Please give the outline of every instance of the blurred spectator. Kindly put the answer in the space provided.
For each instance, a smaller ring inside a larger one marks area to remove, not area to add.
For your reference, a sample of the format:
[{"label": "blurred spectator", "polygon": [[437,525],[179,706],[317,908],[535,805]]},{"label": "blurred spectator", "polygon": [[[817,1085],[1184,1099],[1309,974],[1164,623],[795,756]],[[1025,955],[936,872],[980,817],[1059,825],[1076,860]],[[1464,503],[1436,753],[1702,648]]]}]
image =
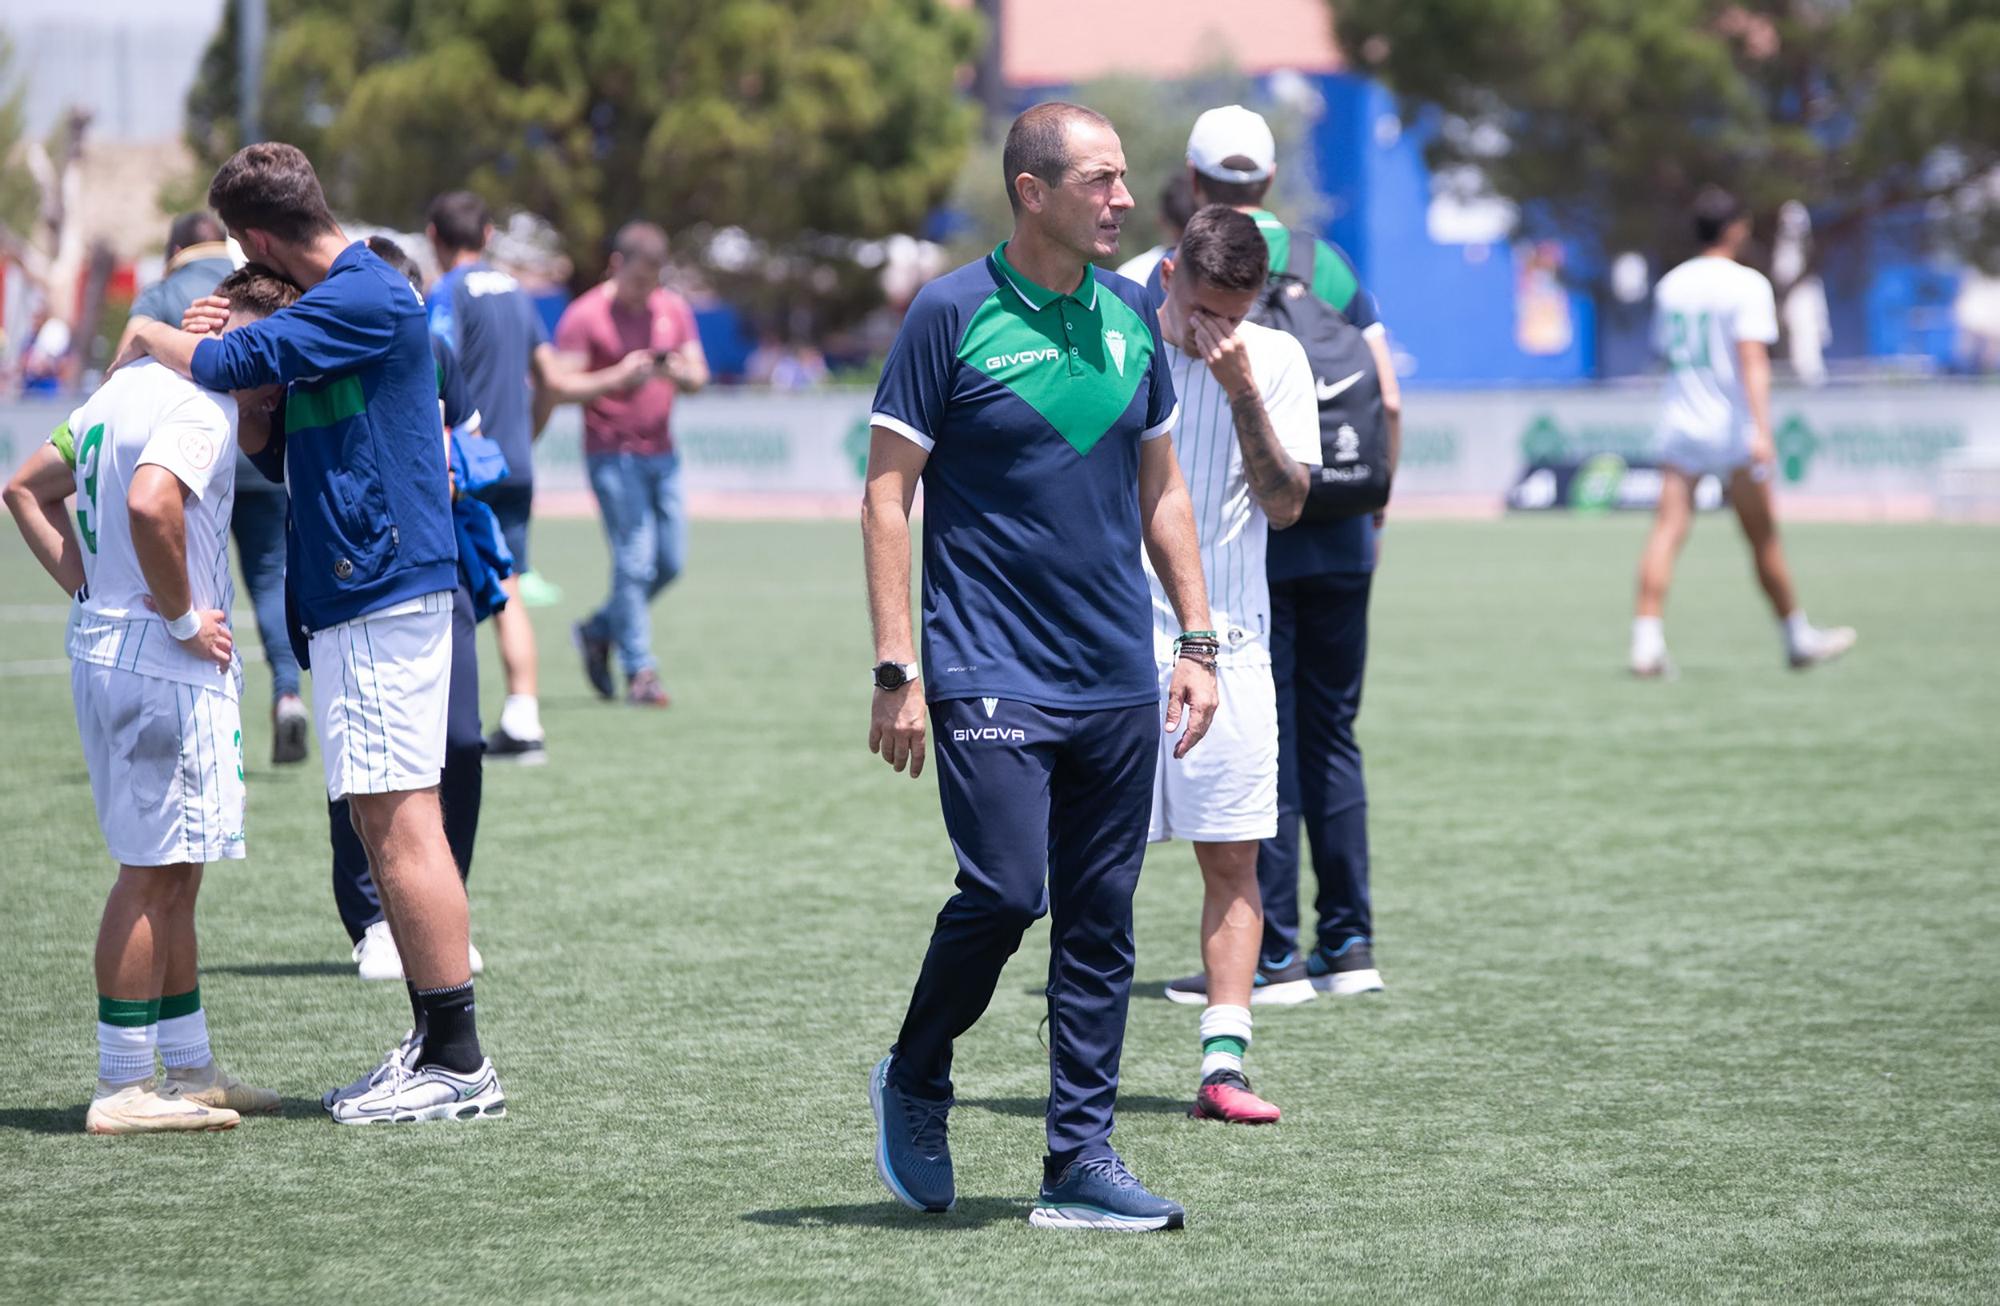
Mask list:
[{"label": "blurred spectator", "polygon": [[72,344],[72,334],[69,325],[43,307],[36,313],[28,347],[22,362],[22,387],[24,394],[53,395],[61,389],[63,370]]},{"label": "blurred spectator", "polygon": [[611,591],[602,607],[574,628],[589,680],[602,698],[615,696],[608,661],[615,646],[627,675],[626,701],[634,705],[664,707],[669,703],[651,647],[650,603],[680,573],[687,529],[678,454],[670,426],[676,395],[696,391],[709,382],[709,369],[689,304],[661,284],[667,253],[666,235],[654,224],[633,222],[616,233],[606,281],[578,297],[564,313],[556,332],[555,348],[592,376],[617,373],[636,362],[643,367],[634,389],[609,392],[585,405],[584,450],[589,479],[599,504],[612,557]]},{"label": "blurred spectator", "polygon": [[789,343],[774,331],[765,331],[760,337],[760,342],[745,364],[745,378],[748,382],[783,390],[808,389],[824,382],[828,374],[826,360],[818,349],[810,343]]},{"label": "blurred spectator", "polygon": [[1809,386],[1823,385],[1826,379],[1825,350],[1832,342],[1831,317],[1823,280],[1811,270],[1811,221],[1805,205],[1794,199],[1780,207],[1773,250],[1772,281],[1785,288],[1781,310],[1787,353],[1798,381]]},{"label": "blurred spectator", "polygon": [[1989,277],[1969,267],[1964,274],[1951,310],[1952,320],[1959,334],[1957,351],[1963,366],[1976,373],[1989,373],[2000,369],[2000,278]]}]

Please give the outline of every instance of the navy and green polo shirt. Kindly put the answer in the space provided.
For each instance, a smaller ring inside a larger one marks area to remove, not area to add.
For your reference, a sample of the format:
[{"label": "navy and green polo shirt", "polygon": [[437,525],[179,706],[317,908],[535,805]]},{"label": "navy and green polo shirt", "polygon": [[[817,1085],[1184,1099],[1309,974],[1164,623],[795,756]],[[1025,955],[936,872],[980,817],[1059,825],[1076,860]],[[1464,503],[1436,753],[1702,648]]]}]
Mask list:
[{"label": "navy and green polo shirt", "polygon": [[1143,569],[1138,487],[1139,445],[1171,430],[1178,408],[1154,313],[1139,285],[1093,267],[1069,294],[1040,287],[1008,264],[1004,243],[986,258],[931,282],[916,297],[888,356],[870,422],[911,440],[930,452],[924,471],[922,672],[929,701],[993,696],[1066,711],[1129,707],[1156,701],[1149,593]]}]

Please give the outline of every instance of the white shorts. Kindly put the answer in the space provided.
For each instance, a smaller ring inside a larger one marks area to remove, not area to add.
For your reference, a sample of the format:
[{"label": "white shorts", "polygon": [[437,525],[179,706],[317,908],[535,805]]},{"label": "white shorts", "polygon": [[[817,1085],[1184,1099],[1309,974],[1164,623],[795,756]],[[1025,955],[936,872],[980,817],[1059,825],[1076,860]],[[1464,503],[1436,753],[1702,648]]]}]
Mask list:
[{"label": "white shorts", "polygon": [[1659,438],[1659,462],[1697,479],[1705,475],[1713,475],[1726,482],[1735,470],[1750,463],[1751,457],[1747,432],[1738,432],[1733,436],[1712,438],[1668,430]]},{"label": "white shorts", "polygon": [[[1277,834],[1277,787],[1279,751],[1274,682],[1269,665],[1224,665],[1218,667],[1219,706],[1209,731],[1182,760],[1171,756],[1179,734],[1164,735],[1157,765],[1149,840],[1156,842],[1175,838],[1203,842],[1236,842],[1262,840]],[[1159,669],[1161,711],[1165,713],[1172,666]]]},{"label": "white shorts", "polygon": [[451,662],[452,591],[440,591],[310,634],[313,693],[329,797],[423,789],[438,784],[445,750]]},{"label": "white shorts", "polygon": [[245,802],[238,703],[223,691],[81,661],[72,662],[74,706],[99,823],[110,855],[124,866],[148,867],[242,859],[245,855],[244,818]]}]

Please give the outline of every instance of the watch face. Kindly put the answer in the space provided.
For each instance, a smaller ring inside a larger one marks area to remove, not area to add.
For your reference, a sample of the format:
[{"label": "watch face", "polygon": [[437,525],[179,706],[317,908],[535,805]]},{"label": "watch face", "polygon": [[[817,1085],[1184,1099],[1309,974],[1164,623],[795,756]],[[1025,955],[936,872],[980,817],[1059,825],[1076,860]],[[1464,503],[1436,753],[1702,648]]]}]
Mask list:
[{"label": "watch face", "polygon": [[877,687],[886,690],[896,689],[907,683],[908,677],[901,666],[892,662],[885,662],[876,666],[874,670],[874,682]]}]

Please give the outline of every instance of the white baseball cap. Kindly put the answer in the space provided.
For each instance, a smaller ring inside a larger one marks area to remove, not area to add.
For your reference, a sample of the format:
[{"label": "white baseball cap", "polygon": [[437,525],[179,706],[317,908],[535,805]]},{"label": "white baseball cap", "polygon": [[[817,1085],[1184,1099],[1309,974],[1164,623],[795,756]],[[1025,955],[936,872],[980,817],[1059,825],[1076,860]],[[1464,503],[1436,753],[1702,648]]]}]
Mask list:
[{"label": "white baseball cap", "polygon": [[[1262,115],[1234,104],[1207,110],[1198,117],[1189,137],[1186,156],[1188,163],[1205,176],[1228,182],[1253,182],[1269,178],[1275,170],[1275,141],[1269,126]],[[1224,160],[1238,157],[1249,160],[1252,166],[1247,169],[1226,166]]]}]

